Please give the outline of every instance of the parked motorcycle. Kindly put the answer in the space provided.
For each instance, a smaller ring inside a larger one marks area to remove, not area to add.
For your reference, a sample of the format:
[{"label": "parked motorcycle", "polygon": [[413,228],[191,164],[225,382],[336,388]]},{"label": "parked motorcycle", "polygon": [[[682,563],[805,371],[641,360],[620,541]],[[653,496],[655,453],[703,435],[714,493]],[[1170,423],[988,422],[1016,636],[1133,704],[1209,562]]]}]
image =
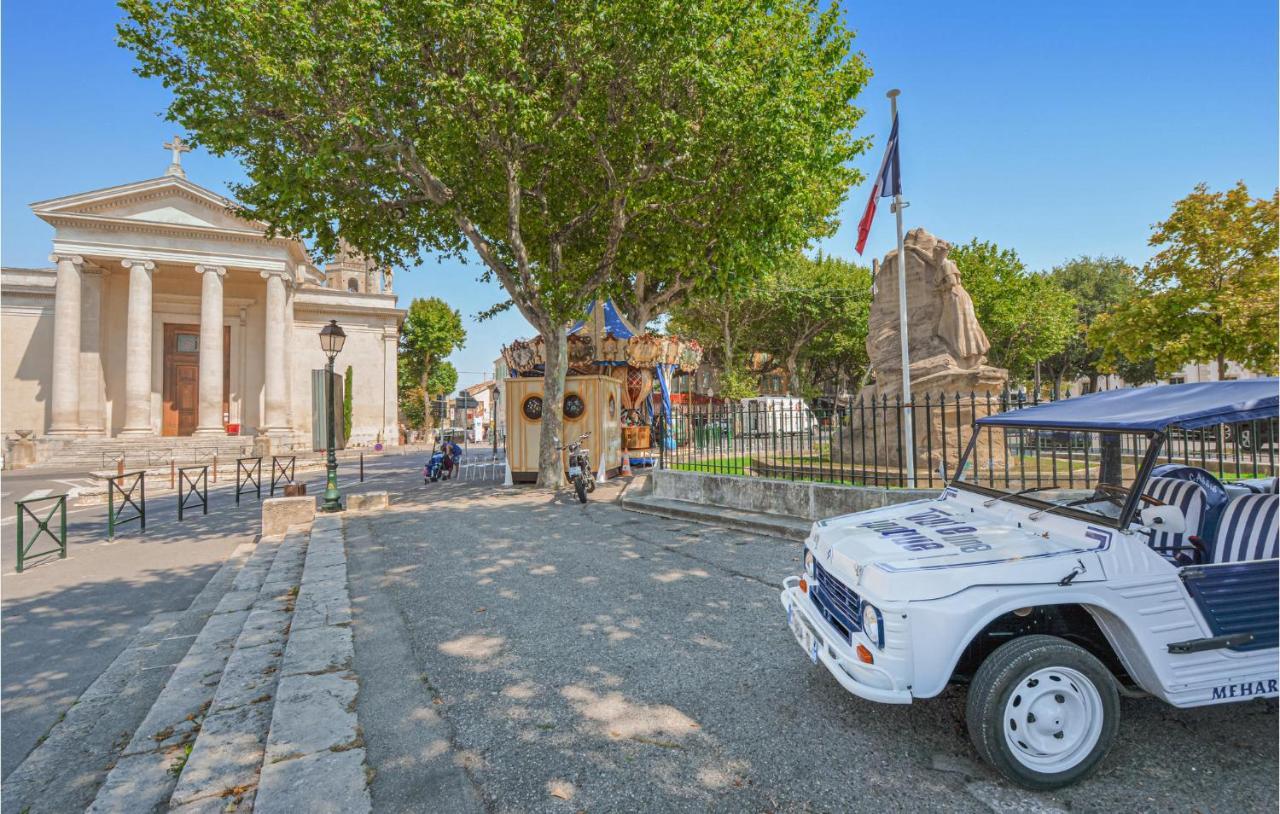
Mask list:
[{"label": "parked motorcycle", "polygon": [[579,437],[576,441],[566,446],[559,444],[559,439],[555,438],[557,451],[567,451],[568,475],[580,502],[585,504],[587,500],[587,494],[594,491],[595,483],[590,463],[589,450],[582,446],[582,442],[592,434],[588,432]]}]

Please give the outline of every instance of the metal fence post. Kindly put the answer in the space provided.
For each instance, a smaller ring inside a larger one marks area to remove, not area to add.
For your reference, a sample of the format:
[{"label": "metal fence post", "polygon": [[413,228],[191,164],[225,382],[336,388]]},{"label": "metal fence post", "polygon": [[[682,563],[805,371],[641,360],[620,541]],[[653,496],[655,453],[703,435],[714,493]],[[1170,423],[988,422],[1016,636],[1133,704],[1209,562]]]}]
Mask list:
[{"label": "metal fence post", "polygon": [[[67,545],[66,494],[27,499],[15,502],[17,513],[16,527],[17,537],[17,548],[16,573],[22,573],[27,559],[57,552],[62,560],[67,558]],[[43,534],[54,539],[55,548],[33,553],[31,550]],[[42,518],[30,509],[30,504],[47,502],[56,501]],[[37,526],[35,534],[28,541],[25,534],[26,528],[24,518],[28,514]],[[60,515],[57,535],[49,527],[50,521],[55,514]]]},{"label": "metal fence post", "polygon": [[[145,470],[140,470],[135,472],[118,475],[108,479],[108,538],[113,539],[117,525],[139,520],[139,530],[144,532],[146,523]],[[118,516],[131,505],[136,513],[128,518]],[[122,482],[125,477],[134,477],[133,481],[127,490],[123,487]],[[117,510],[115,498],[118,491],[120,496],[120,504]],[[133,496],[136,489],[138,493],[137,499]]]}]

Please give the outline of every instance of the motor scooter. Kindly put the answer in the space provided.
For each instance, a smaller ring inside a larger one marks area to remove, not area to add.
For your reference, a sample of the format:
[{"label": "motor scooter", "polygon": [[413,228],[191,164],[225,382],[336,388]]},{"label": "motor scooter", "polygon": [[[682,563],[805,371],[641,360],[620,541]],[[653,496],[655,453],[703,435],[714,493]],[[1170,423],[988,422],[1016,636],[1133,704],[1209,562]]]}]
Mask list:
[{"label": "motor scooter", "polygon": [[567,451],[568,474],[580,503],[587,503],[587,494],[594,491],[595,485],[594,477],[591,468],[589,451],[582,446],[582,441],[589,437],[591,432],[582,435],[574,442],[567,445],[559,445],[559,438],[555,438],[557,451]]}]

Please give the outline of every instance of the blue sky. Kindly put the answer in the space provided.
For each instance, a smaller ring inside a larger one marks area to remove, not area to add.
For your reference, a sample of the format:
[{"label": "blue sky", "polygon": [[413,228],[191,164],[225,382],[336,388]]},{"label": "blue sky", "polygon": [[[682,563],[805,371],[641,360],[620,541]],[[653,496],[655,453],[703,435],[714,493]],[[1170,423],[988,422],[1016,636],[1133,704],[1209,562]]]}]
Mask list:
[{"label": "blue sky", "polygon": [[[1072,3],[885,0],[845,3],[846,14],[875,76],[857,103],[866,110],[861,130],[877,135],[877,146],[857,164],[873,176],[889,121],[886,89],[900,87],[902,158],[907,227],[919,225],[956,243],[977,236],[1017,250],[1032,269],[1047,268],[1080,254],[1118,254],[1137,262],[1147,259],[1149,228],[1199,181],[1219,190],[1242,178],[1256,195],[1270,194],[1277,180],[1277,4],[1271,0],[1231,0],[1214,4],[1176,0]],[[46,266],[52,229],[29,213],[29,202],[157,176],[169,160],[160,145],[176,131],[162,116],[168,97],[159,83],[135,77],[130,56],[115,45],[116,6],[99,0],[3,1],[0,185],[0,261],[15,266]],[[469,331],[468,346],[452,357],[464,385],[480,380],[505,341],[532,332],[515,312],[480,325],[472,317],[503,297],[497,285],[474,282],[478,269],[450,261],[399,272],[396,285],[404,306],[412,296],[441,296],[463,312]],[[197,152],[183,158],[190,180],[223,193],[243,175],[236,163]],[[856,226],[868,191],[864,186],[851,190],[838,235],[822,244],[827,253],[852,257]],[[881,255],[893,245],[892,219],[884,207],[877,220],[863,260]]]}]

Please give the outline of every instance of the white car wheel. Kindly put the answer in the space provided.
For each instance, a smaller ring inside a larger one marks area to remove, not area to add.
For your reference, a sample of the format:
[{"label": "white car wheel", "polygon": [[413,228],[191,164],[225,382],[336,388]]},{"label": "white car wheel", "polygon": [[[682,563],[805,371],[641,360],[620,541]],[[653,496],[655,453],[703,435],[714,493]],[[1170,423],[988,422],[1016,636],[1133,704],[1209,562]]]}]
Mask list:
[{"label": "white car wheel", "polygon": [[1119,696],[1114,677],[1099,659],[1078,645],[1054,636],[1034,634],[1016,638],[995,649],[981,664],[970,685],[965,709],[969,735],[979,754],[1007,778],[1029,789],[1048,790],[1069,785],[1094,772],[1115,740],[1119,722]]},{"label": "white car wheel", "polygon": [[1088,677],[1076,670],[1065,667],[1051,667],[1038,670],[1024,677],[1010,696],[1005,706],[1004,735],[1012,756],[1028,768],[1045,773],[1058,773],[1074,768],[1093,749],[1102,734],[1103,712],[1101,695]]}]

